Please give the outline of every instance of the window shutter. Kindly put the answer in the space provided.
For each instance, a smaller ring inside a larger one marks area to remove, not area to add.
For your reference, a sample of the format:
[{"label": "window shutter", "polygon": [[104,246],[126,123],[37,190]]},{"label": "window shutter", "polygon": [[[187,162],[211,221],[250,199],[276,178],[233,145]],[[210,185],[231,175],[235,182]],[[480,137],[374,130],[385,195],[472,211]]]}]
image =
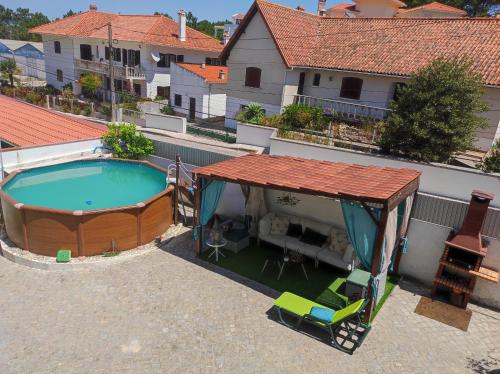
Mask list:
[{"label": "window shutter", "polygon": [[140,55],[140,50],[136,50],[135,53],[135,66],[140,65],[141,58]]},{"label": "window shutter", "polygon": [[261,69],[254,67],[250,67],[246,69],[245,86],[249,87],[260,88],[261,78]]},{"label": "window shutter", "polygon": [[110,56],[109,47],[106,46],[105,49],[105,59],[108,60],[109,60]]}]

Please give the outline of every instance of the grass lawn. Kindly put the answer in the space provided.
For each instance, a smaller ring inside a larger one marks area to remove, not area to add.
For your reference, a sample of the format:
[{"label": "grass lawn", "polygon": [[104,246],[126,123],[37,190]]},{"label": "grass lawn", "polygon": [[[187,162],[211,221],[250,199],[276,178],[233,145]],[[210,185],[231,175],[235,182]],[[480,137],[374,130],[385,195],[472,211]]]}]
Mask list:
[{"label": "grass lawn", "polygon": [[[222,250],[226,257],[219,257],[219,262],[215,263],[215,255],[208,259],[211,250],[204,251],[200,257],[204,260],[236,273],[265,285],[280,292],[288,291],[314,301],[326,288],[338,278],[347,278],[348,273],[336,268],[322,264],[316,269],[311,259],[306,261],[305,266],[309,280],[306,279],[300,266],[292,265],[284,270],[280,280],[277,279],[279,272],[277,265],[269,264],[263,273],[261,271],[265,261],[271,251],[279,252],[282,250],[269,246],[263,246],[251,245],[250,247],[243,250],[236,254],[230,251]],[[381,301],[377,306],[373,314],[372,321],[397,283],[398,277],[388,275],[384,295]]]}]

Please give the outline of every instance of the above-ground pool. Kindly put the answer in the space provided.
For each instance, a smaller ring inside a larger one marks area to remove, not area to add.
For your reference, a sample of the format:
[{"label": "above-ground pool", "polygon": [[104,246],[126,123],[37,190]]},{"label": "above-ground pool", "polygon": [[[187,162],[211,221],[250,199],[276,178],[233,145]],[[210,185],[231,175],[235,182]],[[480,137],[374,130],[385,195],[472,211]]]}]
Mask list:
[{"label": "above-ground pool", "polygon": [[1,199],[7,233],[10,239],[21,248],[41,255],[55,256],[59,249],[71,249],[73,257],[99,255],[112,249],[121,250],[128,250],[147,243],[167,230],[173,220],[172,207],[172,198],[173,186],[167,186],[167,172],[146,162],[98,159],[100,160],[84,160],[37,168],[10,174],[2,184]]}]

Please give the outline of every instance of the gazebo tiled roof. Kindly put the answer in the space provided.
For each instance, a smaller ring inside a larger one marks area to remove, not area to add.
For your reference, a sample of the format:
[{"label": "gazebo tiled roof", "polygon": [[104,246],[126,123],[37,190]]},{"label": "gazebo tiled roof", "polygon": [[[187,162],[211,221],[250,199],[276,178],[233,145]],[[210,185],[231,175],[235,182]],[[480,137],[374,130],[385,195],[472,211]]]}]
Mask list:
[{"label": "gazebo tiled roof", "polygon": [[380,203],[390,203],[415,191],[418,187],[420,172],[416,170],[362,165],[314,160],[284,156],[257,155],[251,154],[196,169],[193,172],[196,176],[264,187],[274,189],[286,190],[298,193],[315,194],[323,196],[341,198]]}]

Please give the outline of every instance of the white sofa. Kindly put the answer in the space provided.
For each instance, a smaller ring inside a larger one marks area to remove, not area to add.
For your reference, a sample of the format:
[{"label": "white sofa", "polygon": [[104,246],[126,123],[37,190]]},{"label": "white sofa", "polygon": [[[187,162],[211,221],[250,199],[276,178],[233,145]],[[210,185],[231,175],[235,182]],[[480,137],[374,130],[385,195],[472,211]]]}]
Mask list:
[{"label": "white sofa", "polygon": [[[345,270],[350,271],[355,268],[357,261],[352,245],[347,240],[345,243],[344,254],[337,250],[336,243],[331,243],[332,231],[339,233],[341,232],[345,234],[345,230],[339,229],[333,226],[306,218],[287,216],[271,212],[262,218],[259,223],[258,242],[262,241],[273,244],[280,247],[296,251],[310,258],[314,259],[316,267],[320,261]],[[328,237],[327,242],[321,247],[300,242],[300,238],[291,237],[284,234],[271,234],[272,219],[277,216],[287,218],[289,222],[297,224],[300,223],[302,227],[302,232],[309,228]]]}]

